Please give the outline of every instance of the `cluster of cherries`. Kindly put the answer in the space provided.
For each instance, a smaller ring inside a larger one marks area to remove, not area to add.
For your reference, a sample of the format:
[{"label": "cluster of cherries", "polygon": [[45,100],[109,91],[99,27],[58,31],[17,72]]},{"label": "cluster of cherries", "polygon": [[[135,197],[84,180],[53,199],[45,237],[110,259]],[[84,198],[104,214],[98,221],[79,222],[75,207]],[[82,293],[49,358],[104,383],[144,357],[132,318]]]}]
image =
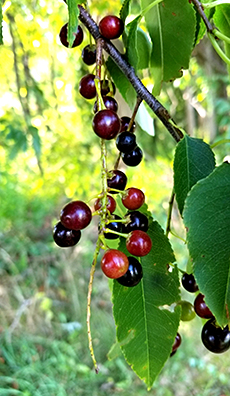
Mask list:
[{"label": "cluster of cherries", "polygon": [[[214,353],[221,353],[227,351],[230,347],[230,333],[228,325],[222,328],[217,324],[214,316],[208,307],[205,302],[205,297],[202,293],[198,293],[194,301],[192,308],[199,317],[203,319],[208,319],[204,325],[202,329],[201,336],[202,341],[205,347],[210,351]],[[181,280],[183,286],[187,291],[191,293],[195,293],[199,291],[193,274],[184,273]],[[191,319],[194,318],[192,309]]]},{"label": "cluster of cherries", "polygon": [[[112,279],[117,279],[119,283],[125,286],[132,287],[138,284],[143,277],[142,266],[136,257],[142,257],[148,254],[152,247],[152,243],[151,239],[147,233],[148,227],[148,219],[146,215],[137,210],[145,203],[145,195],[140,189],[133,187],[125,189],[127,182],[127,177],[121,170],[113,170],[108,172],[107,187],[109,193],[106,197],[106,219],[102,227],[102,222],[99,223],[99,233],[106,239],[115,239],[121,236],[126,237],[126,247],[131,256],[127,256],[122,252],[116,249],[107,249],[101,260],[101,266],[102,270],[106,276]],[[95,202],[93,214],[89,206],[82,201],[73,201],[69,203],[61,210],[60,217],[60,221],[54,226],[53,233],[53,237],[56,244],[61,247],[67,247],[76,245],[79,241],[81,237],[81,230],[87,227],[91,223],[92,215],[102,215],[103,206],[102,203],[103,197],[98,197]],[[112,195],[120,193],[122,203],[128,211],[123,219],[117,215],[113,214],[116,208],[116,202]]]},{"label": "cluster of cherries", "polygon": [[[128,166],[138,166],[143,157],[143,152],[136,142],[136,137],[134,133],[135,129],[135,123],[130,118],[126,116],[119,118],[117,114],[118,108],[118,104],[116,100],[113,96],[116,91],[115,85],[112,81],[104,79],[101,83],[101,94],[105,109],[98,111],[98,101],[95,102],[93,110],[95,114],[92,124],[93,129],[96,135],[103,139],[108,140],[116,138],[116,145],[121,155],[122,161]],[[124,25],[121,19],[115,16],[110,15],[103,18],[99,24],[99,29],[102,36],[107,39],[112,40],[117,38],[123,33]],[[96,98],[97,94],[95,83],[95,76],[93,73],[89,73],[81,78],[79,86],[79,93],[86,99],[92,99]],[[95,64],[96,60],[96,48],[95,44],[89,44],[82,49],[82,61],[89,66]],[[69,44],[67,39],[68,29],[68,24],[65,24],[61,29],[59,36],[61,42],[64,46],[69,47]],[[80,45],[83,40],[83,30],[79,25],[77,31],[74,35],[75,37],[72,48]]]}]

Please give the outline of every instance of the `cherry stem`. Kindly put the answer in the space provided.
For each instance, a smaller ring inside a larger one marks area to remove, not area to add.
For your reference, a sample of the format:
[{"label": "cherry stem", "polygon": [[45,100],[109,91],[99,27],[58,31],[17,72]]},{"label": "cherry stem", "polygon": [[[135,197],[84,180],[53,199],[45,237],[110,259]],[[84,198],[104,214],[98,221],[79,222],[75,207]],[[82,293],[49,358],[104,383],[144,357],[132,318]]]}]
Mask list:
[{"label": "cherry stem", "polygon": [[105,228],[104,232],[107,233],[111,233],[122,237],[127,238],[129,234],[123,233],[122,233],[115,231]]},{"label": "cherry stem", "polygon": [[168,236],[171,231],[171,226],[172,212],[175,196],[174,188],[173,188],[170,198],[169,202],[169,206],[167,220],[166,231],[166,235],[168,238]]}]

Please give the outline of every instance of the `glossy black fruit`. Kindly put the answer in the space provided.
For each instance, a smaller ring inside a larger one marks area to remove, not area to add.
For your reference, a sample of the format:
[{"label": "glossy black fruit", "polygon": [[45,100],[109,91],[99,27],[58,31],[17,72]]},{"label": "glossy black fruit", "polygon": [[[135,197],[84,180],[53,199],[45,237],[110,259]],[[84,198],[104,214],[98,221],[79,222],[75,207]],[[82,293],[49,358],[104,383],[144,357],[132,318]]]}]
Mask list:
[{"label": "glossy black fruit", "polygon": [[139,146],[135,146],[137,147],[133,150],[127,153],[122,153],[121,157],[123,161],[127,166],[131,166],[134,167],[140,164],[141,161],[143,157],[143,153],[140,147]]},{"label": "glossy black fruit", "polygon": [[[106,225],[106,227],[107,229],[121,233],[123,229],[123,223],[116,220],[122,220],[120,219],[122,218],[117,215],[113,215],[112,218],[114,218],[114,221]],[[112,233],[106,232],[105,233],[104,235],[106,239],[118,239],[119,237],[120,236]]]},{"label": "glossy black fruit", "polygon": [[136,137],[134,133],[126,131],[123,132],[118,134],[116,141],[116,146],[119,151],[123,153],[128,153],[133,150],[137,146],[136,141]]},{"label": "glossy black fruit", "polygon": [[227,326],[223,329],[215,324],[215,319],[209,319],[205,324],[202,329],[201,338],[204,345],[208,350],[214,353],[222,353],[226,351],[230,348],[230,332],[228,326]]},{"label": "glossy black fruit", "polygon": [[79,241],[81,237],[81,231],[79,230],[74,230],[68,229],[64,226],[63,226],[61,222],[59,222],[54,226],[53,231],[53,238],[55,243],[60,247],[68,247],[76,245]]},{"label": "glossy black fruit", "polygon": [[[107,184],[109,188],[123,191],[125,189],[127,182],[127,178],[125,174],[122,171],[118,170],[113,170],[109,172],[109,177],[107,180]],[[118,192],[116,191],[110,191],[110,194],[115,194]]]},{"label": "glossy black fruit", "polygon": [[96,47],[93,43],[93,45],[88,45],[83,48],[82,53],[82,59],[85,64],[89,65],[93,65],[96,61]]},{"label": "glossy black fruit", "polygon": [[129,287],[133,287],[137,285],[141,280],[143,276],[142,266],[141,265],[139,261],[134,257],[130,257],[132,256],[128,257],[129,263],[128,271],[121,277],[119,278],[117,278],[117,280],[121,285]]},{"label": "glossy black fruit", "polygon": [[183,286],[186,291],[193,293],[199,290],[197,285],[193,274],[184,273],[181,280]]},{"label": "glossy black fruit", "polygon": [[138,211],[131,211],[133,212],[129,212],[124,216],[130,221],[127,223],[125,223],[124,229],[126,233],[130,233],[132,231],[137,230],[141,230],[146,232],[148,229],[148,220],[147,216],[142,213]]},{"label": "glossy black fruit", "polygon": [[[106,109],[111,110],[115,112],[117,112],[118,108],[118,104],[116,100],[113,97],[109,96],[103,96],[103,101],[106,108]],[[94,113],[98,112],[98,108],[97,105],[98,105],[97,101],[96,101],[93,109]]]}]

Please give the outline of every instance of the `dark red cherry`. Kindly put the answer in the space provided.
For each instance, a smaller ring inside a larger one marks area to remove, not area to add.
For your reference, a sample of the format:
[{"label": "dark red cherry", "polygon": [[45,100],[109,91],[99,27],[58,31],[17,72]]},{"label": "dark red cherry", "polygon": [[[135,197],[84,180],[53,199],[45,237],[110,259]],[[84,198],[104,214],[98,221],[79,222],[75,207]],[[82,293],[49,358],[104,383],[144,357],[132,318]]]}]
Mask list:
[{"label": "dark red cherry", "polygon": [[[122,171],[118,170],[113,170],[109,172],[109,176],[107,180],[107,185],[109,188],[123,191],[125,189],[127,182],[127,178],[125,174]],[[117,191],[110,191],[111,194],[113,194],[117,193]]]},{"label": "dark red cherry", "polygon": [[204,300],[205,296],[203,294],[199,293],[195,299],[194,304],[194,308],[197,315],[202,318],[207,319],[213,318],[213,314],[212,313],[206,304]]},{"label": "dark red cherry", "polygon": [[96,97],[96,89],[94,79],[95,81],[95,75],[91,74],[87,74],[80,80],[79,89],[80,94],[85,98],[88,99],[92,99]]},{"label": "dark red cherry", "polygon": [[108,140],[115,138],[120,128],[120,121],[118,116],[114,111],[106,109],[107,110],[102,110],[96,113],[93,119],[93,129],[94,131],[100,138]]},{"label": "dark red cherry", "polygon": [[101,262],[101,266],[102,270],[107,277],[114,279],[116,279],[122,276],[127,272],[129,265],[129,261],[127,256],[122,252],[118,250],[114,249],[110,249],[105,252],[102,258]]},{"label": "dark red cherry", "polygon": [[[69,43],[67,39],[68,35],[68,23],[66,23],[61,29],[59,35],[60,40],[63,45],[68,48],[69,48]],[[77,47],[78,46],[82,43],[83,39],[83,31],[82,29],[78,24],[77,31],[74,35],[75,38],[73,44],[71,48]]]},{"label": "dark red cherry", "polygon": [[128,236],[126,240],[126,247],[129,253],[135,256],[140,257],[147,255],[151,250],[152,246],[152,242],[151,239],[147,233],[143,231],[139,230],[133,230]]},{"label": "dark red cherry", "polygon": [[184,273],[181,280],[184,288],[186,290],[189,292],[193,293],[199,290],[197,285],[193,274]]},{"label": "dark red cherry", "polygon": [[54,227],[53,232],[53,238],[55,242],[59,247],[63,247],[63,248],[72,246],[76,245],[79,241],[81,237],[81,231],[79,230],[71,230],[64,227],[62,223],[58,222]]},{"label": "dark red cherry", "polygon": [[[109,96],[103,96],[103,100],[105,107],[109,110],[113,110],[111,111],[117,112],[118,108],[118,104],[116,100],[113,97]],[[96,100],[93,110],[95,114],[98,110],[98,104]]]},{"label": "dark red cherry", "polygon": [[126,190],[125,189],[125,194],[122,195],[122,202],[125,207],[130,210],[134,210],[138,209],[144,204],[145,200],[145,196],[143,192],[139,189],[132,187],[131,187]]},{"label": "dark red cherry", "polygon": [[124,28],[124,24],[122,20],[116,16],[112,15],[108,15],[101,19],[99,23],[99,30],[102,36],[110,40],[118,38],[123,32]]},{"label": "dark red cherry", "polygon": [[60,219],[62,224],[67,228],[73,230],[79,230],[83,229],[88,226],[91,221],[92,217],[92,214],[91,210],[87,204],[81,201],[73,201],[69,203],[61,210]]},{"label": "dark red cherry", "polygon": [[88,45],[83,48],[82,53],[82,59],[85,64],[89,65],[89,66],[94,64],[96,61],[96,45],[92,44],[94,45]]},{"label": "dark red cherry", "polygon": [[[116,202],[112,196],[108,195],[107,196],[107,203],[108,201],[106,208],[107,206],[107,210],[111,213],[113,213],[115,211],[116,207]],[[95,201],[94,208],[96,211],[101,209],[102,203],[101,199],[99,198]]]}]

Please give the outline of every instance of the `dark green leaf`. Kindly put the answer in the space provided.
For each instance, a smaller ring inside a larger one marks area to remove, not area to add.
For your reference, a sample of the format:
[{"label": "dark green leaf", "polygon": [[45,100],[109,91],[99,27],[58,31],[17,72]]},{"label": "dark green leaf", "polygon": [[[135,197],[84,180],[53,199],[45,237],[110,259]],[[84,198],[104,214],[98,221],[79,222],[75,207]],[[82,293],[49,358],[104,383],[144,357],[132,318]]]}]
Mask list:
[{"label": "dark green leaf", "polygon": [[148,68],[149,64],[150,55],[151,49],[151,45],[149,40],[147,36],[143,30],[138,27],[139,21],[140,23],[141,16],[136,17],[131,23],[127,25],[128,34],[127,43],[127,52],[128,62],[133,66],[135,70],[138,70]]},{"label": "dark green leaf", "polygon": [[221,326],[225,325],[229,322],[230,302],[230,208],[230,163],[224,163],[213,171],[208,177],[198,182],[191,190],[185,202],[184,215],[184,223],[187,228],[187,238],[190,255],[193,261],[194,271],[195,277],[200,290],[205,296],[205,301]]},{"label": "dark green leaf", "polygon": [[72,47],[75,37],[74,34],[75,33],[77,32],[78,24],[78,14],[79,16],[78,2],[75,0],[67,0],[69,17],[68,28],[68,37],[69,47]]},{"label": "dark green leaf", "polygon": [[129,14],[130,0],[124,0],[122,4],[122,6],[120,10],[120,17],[123,21],[124,23],[126,18]]},{"label": "dark green leaf", "polygon": [[[193,47],[195,36],[196,23],[195,12],[189,1],[179,0],[165,0],[150,9],[145,15],[146,22],[153,46],[151,57],[152,74],[154,77],[154,94],[156,95],[160,93],[161,85],[163,81],[170,81],[182,76],[182,70],[188,68],[191,54]],[[142,10],[143,10],[152,4],[154,0],[141,0]]]},{"label": "dark green leaf", "polygon": [[41,141],[38,130],[36,127],[30,126],[29,129],[30,134],[31,132],[32,138],[32,142],[33,148],[35,152],[37,158],[39,159],[41,155]]},{"label": "dark green leaf", "polygon": [[[150,224],[148,233],[152,240],[153,246],[151,252],[146,256],[141,258],[141,262],[143,270],[143,279],[138,285],[132,288],[123,287],[116,281],[114,281],[113,297],[114,311],[114,315],[117,328],[117,338],[126,359],[136,373],[146,384],[149,389],[164,365],[170,354],[180,320],[180,307],[175,308],[174,303],[180,299],[178,273],[176,266],[171,273],[168,269],[168,264],[175,261],[174,255],[169,242],[158,223],[155,221]],[[123,237],[119,249],[128,254],[125,245]],[[146,211],[146,207],[142,209]]]},{"label": "dark green leaf", "polygon": [[174,187],[179,210],[182,215],[184,203],[188,193],[194,184],[196,184],[199,180],[204,178],[210,174],[214,170],[215,166],[215,158],[210,146],[200,139],[192,138],[187,135],[185,135],[183,139],[178,143],[175,154],[174,163]]}]

